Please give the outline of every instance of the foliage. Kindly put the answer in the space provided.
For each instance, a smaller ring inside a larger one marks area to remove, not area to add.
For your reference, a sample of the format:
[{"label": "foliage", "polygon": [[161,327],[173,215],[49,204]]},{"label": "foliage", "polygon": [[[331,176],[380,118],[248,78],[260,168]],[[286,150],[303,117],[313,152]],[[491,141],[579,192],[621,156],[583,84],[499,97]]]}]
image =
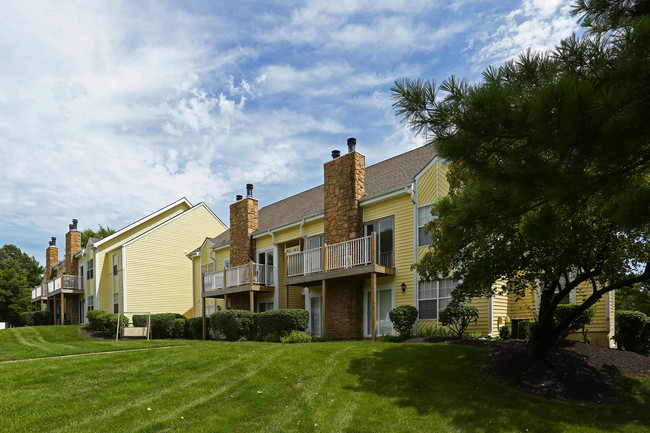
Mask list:
[{"label": "foliage", "polygon": [[482,337],[482,333],[479,331],[473,331],[475,332],[471,332],[468,334],[469,338],[476,339],[478,339]]},{"label": "foliage", "polygon": [[179,339],[184,338],[186,337],[187,333],[188,324],[188,320],[185,318],[182,319],[178,318],[173,320],[173,338]]},{"label": "foliage", "polygon": [[418,311],[416,307],[409,305],[405,305],[403,306],[399,306],[393,309],[389,312],[389,316],[394,328],[402,338],[406,338],[410,337],[412,328],[416,321],[418,316]]},{"label": "foliage", "polygon": [[102,239],[111,235],[117,231],[107,226],[105,229],[101,224],[98,230],[96,231],[87,228],[81,231],[81,244],[84,248],[86,246],[89,239],[92,238],[98,239]]},{"label": "foliage", "polygon": [[[6,244],[0,249],[0,321],[4,321],[8,322],[12,325],[20,325],[20,313],[28,311],[30,306],[31,296],[31,289],[42,282],[40,276],[43,272],[43,268],[34,257],[30,257],[14,245]],[[23,315],[23,319],[27,316]]]},{"label": "foliage", "polygon": [[151,330],[151,338],[157,339],[166,338],[174,338],[174,321],[181,318],[185,319],[184,316],[177,313],[158,313],[156,314],[151,314],[150,322]]},{"label": "foliage", "polygon": [[309,315],[307,311],[303,309],[278,309],[267,311],[257,314],[258,331],[262,339],[270,333],[275,333],[279,335],[285,335],[294,331],[303,331],[307,328],[309,321]]},{"label": "foliage", "polygon": [[[610,291],[650,280],[650,213],[646,210],[650,199],[650,160],[649,155],[650,65],[647,61],[650,36],[650,8],[637,6],[648,2],[579,0],[573,12],[581,17],[584,35],[567,37],[552,53],[527,52],[501,66],[488,68],[480,81],[471,83],[452,76],[438,88],[433,80],[398,79],[393,88],[396,112],[415,132],[424,134],[439,156],[449,162],[450,194],[433,205],[436,217],[425,227],[435,240],[416,268],[423,279],[451,276],[462,281],[453,293],[458,300],[491,296],[502,289],[521,298],[532,288],[539,290],[539,316],[528,344],[530,357],[544,358],[575,318]],[[554,321],[554,313],[561,300],[580,285],[589,287],[589,294],[572,313],[561,321]],[[503,280],[507,285],[497,288],[493,282]]]},{"label": "foliage", "polygon": [[439,319],[441,324],[452,329],[461,339],[469,324],[477,322],[479,313],[477,308],[474,306],[467,306],[451,303],[448,307],[441,309],[439,313]]},{"label": "foliage", "polygon": [[288,334],[280,337],[280,343],[309,343],[313,340],[311,336],[303,331],[293,330]]},{"label": "foliage", "polygon": [[430,327],[432,328],[427,328],[423,330],[418,330],[418,336],[425,338],[431,337],[444,338],[455,337],[457,334],[449,328],[443,327]]},{"label": "foliage", "polygon": [[499,328],[498,335],[498,339],[502,340],[509,339],[511,335],[510,331],[510,327],[507,325],[503,325]]},{"label": "foliage", "polygon": [[148,315],[133,315],[132,318],[134,327],[147,327]]},{"label": "foliage", "polygon": [[19,313],[17,326],[32,326],[34,325],[33,316],[33,312],[29,311],[24,311]]},{"label": "foliage", "polygon": [[403,337],[399,336],[395,336],[390,334],[383,334],[385,335],[381,335],[378,337],[378,341],[383,342],[399,342],[403,340]]},{"label": "foliage", "polygon": [[628,350],[646,356],[650,355],[650,317],[641,312],[633,311],[617,311],[615,315],[615,323],[616,329],[614,339],[618,348]]},{"label": "foliage", "polygon": [[518,323],[517,328],[518,338],[521,339],[528,339],[530,335],[530,321],[526,320],[520,320]]},{"label": "foliage", "polygon": [[[92,310],[87,312],[88,327],[92,330],[102,332],[105,336],[110,338],[115,337],[117,329],[118,318],[118,314],[109,313],[102,310]],[[121,314],[121,321],[122,327],[129,325],[129,318]]]},{"label": "foliage", "polygon": [[101,310],[91,310],[87,312],[86,317],[88,324],[88,328],[92,331],[101,331],[103,324],[101,317],[109,313],[105,311]]},{"label": "foliage", "polygon": [[564,304],[562,305],[558,305],[554,314],[554,320],[558,323],[568,320],[567,318],[571,317],[572,318],[569,324],[560,335],[560,338],[564,339],[571,333],[583,331],[583,336],[585,335],[584,330],[587,324],[591,324],[592,320],[595,315],[595,306],[592,306],[583,311],[580,311],[578,314],[574,313],[580,309],[580,305],[573,304],[569,305]]},{"label": "foliage", "polygon": [[51,321],[51,315],[49,311],[43,310],[33,311],[32,316],[34,326],[44,326],[48,325]]},{"label": "foliage", "polygon": [[312,342],[329,342],[334,341],[334,339],[331,335],[327,334],[324,334],[324,335],[320,337],[316,336],[312,336]]},{"label": "foliage", "polygon": [[249,340],[254,340],[257,326],[255,313],[248,310],[224,310],[213,313],[210,317],[210,327],[218,333],[223,335],[228,341],[236,341],[244,337]]},{"label": "foliage", "polygon": [[645,282],[643,283],[637,283],[631,286],[624,287],[616,291],[615,302],[616,310],[623,310],[638,311],[650,316],[650,282]]},{"label": "foliage", "polygon": [[264,336],[263,339],[264,342],[273,343],[277,343],[281,342],[281,335],[277,333],[273,332],[271,332]]},{"label": "foliage", "polygon": [[[196,339],[202,339],[203,335],[203,317],[194,317],[189,319],[188,318],[187,333],[187,338]],[[206,322],[209,323],[209,321]]]}]

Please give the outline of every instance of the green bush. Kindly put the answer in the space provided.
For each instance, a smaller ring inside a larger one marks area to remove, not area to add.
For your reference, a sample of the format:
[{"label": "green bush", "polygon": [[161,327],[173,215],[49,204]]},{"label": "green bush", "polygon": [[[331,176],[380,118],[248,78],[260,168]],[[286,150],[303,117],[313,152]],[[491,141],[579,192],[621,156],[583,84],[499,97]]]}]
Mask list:
[{"label": "green bush", "polygon": [[86,316],[88,324],[89,329],[93,331],[102,331],[103,327],[103,323],[101,317],[109,313],[102,310],[92,310],[88,311]]},{"label": "green bush", "polygon": [[151,337],[155,339],[174,338],[174,320],[185,317],[176,313],[159,313],[157,314],[152,314],[150,319],[151,323]]},{"label": "green bush", "polygon": [[615,317],[615,323],[616,329],[614,339],[619,349],[623,349],[637,353],[646,356],[650,355],[650,318],[642,312],[621,310],[616,312]]},{"label": "green bush", "polygon": [[472,322],[476,323],[479,315],[478,310],[475,306],[468,306],[453,304],[451,304],[447,307],[439,311],[439,319],[442,325],[450,328],[455,331],[460,338],[463,338],[463,335],[467,328]]},{"label": "green bush", "polygon": [[281,341],[281,337],[279,334],[275,333],[268,333],[263,339],[264,342],[277,343],[278,343]]},{"label": "green bush", "polygon": [[[591,306],[570,323],[569,327],[563,331],[560,337],[561,339],[565,339],[570,334],[582,330],[584,338],[586,339],[585,326],[591,323],[592,320],[595,315],[595,307]],[[556,324],[563,320],[576,309],[580,306],[576,304],[562,304],[558,305],[554,313],[554,320]]]},{"label": "green bush", "polygon": [[188,319],[187,330],[187,338],[196,339],[203,339],[203,317],[195,317]]},{"label": "green bush", "polygon": [[280,309],[276,310],[272,310],[257,314],[257,319],[259,336],[262,340],[269,334],[274,333],[280,335],[285,335],[289,334],[293,331],[303,331],[307,328],[309,320],[309,315],[307,311],[303,309]]},{"label": "green bush", "polygon": [[518,322],[518,338],[521,339],[528,339],[530,335],[530,321],[526,320],[522,320]]},{"label": "green bush", "polygon": [[37,326],[44,326],[49,325],[51,317],[50,312],[45,310],[41,310],[37,311],[34,311],[32,316],[34,325]]},{"label": "green bush", "polygon": [[[114,338],[116,334],[117,328],[117,324],[118,314],[106,313],[105,315],[99,316],[100,318],[102,329],[99,330],[103,332],[105,337]],[[128,326],[129,322],[129,318],[121,314],[120,318],[122,327]]]},{"label": "green bush", "polygon": [[388,334],[386,334],[378,337],[378,341],[383,342],[399,342],[401,339],[399,337]]},{"label": "green bush", "polygon": [[18,314],[18,326],[32,326],[34,325],[33,318],[33,312],[29,311],[23,311]]},{"label": "green bush", "polygon": [[324,335],[320,337],[314,336],[312,336],[312,342],[329,342],[334,340],[334,339],[331,335],[327,334]]},{"label": "green bush", "polygon": [[394,328],[402,338],[406,338],[410,337],[412,328],[416,321],[418,316],[418,311],[416,307],[409,305],[402,305],[404,306],[399,306],[393,309],[389,312],[389,316]]},{"label": "green bush", "polygon": [[178,318],[173,320],[173,337],[176,339],[181,339],[186,337],[187,333],[188,320],[186,318],[180,319],[182,318]]},{"label": "green bush", "polygon": [[445,327],[440,327],[436,328],[432,327],[433,328],[428,328],[424,330],[418,330],[418,336],[423,338],[432,337],[447,338],[456,336],[456,333],[450,329]]},{"label": "green bush", "polygon": [[134,327],[147,327],[148,315],[133,315],[132,318]]},{"label": "green bush", "polygon": [[302,331],[293,330],[288,335],[280,337],[280,343],[308,343],[312,341],[312,336]]},{"label": "green bush", "polygon": [[510,337],[510,327],[507,325],[503,325],[499,328],[498,337],[498,338],[502,340],[509,339]]},{"label": "green bush", "polygon": [[223,335],[228,341],[238,341],[243,337],[250,341],[255,340],[257,325],[256,314],[248,310],[225,310],[213,313],[210,317],[210,327],[218,333]]}]

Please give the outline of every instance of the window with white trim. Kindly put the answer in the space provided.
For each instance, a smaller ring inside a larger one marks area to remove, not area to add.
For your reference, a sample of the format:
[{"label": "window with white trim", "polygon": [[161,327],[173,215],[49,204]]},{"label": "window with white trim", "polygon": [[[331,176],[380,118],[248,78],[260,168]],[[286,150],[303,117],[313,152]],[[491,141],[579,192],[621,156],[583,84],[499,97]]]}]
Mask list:
[{"label": "window with white trim", "polygon": [[112,272],[114,276],[117,276],[118,274],[118,261],[117,254],[114,254],[112,257]]},{"label": "window with white trim", "polygon": [[427,222],[431,221],[435,217],[430,213],[434,205],[427,205],[425,206],[418,207],[418,246],[421,247],[430,245],[433,243],[433,239],[430,233],[425,233],[425,226]]},{"label": "window with white trim", "polygon": [[114,315],[119,313],[119,293],[114,293],[113,296]]},{"label": "window with white trim", "polygon": [[87,264],[87,277],[86,275],[87,280],[93,279],[94,277],[94,259],[91,259],[86,262]]},{"label": "window with white trim", "polygon": [[438,320],[438,315],[440,310],[448,306],[452,298],[451,294],[459,282],[450,278],[444,278],[446,279],[427,281],[419,281],[418,290],[418,307],[420,320]]},{"label": "window with white trim", "polygon": [[260,313],[274,309],[274,302],[271,300],[267,301],[262,301],[258,302],[258,313]]},{"label": "window with white trim", "polygon": [[94,310],[94,295],[92,295],[87,297],[87,310],[89,311]]}]

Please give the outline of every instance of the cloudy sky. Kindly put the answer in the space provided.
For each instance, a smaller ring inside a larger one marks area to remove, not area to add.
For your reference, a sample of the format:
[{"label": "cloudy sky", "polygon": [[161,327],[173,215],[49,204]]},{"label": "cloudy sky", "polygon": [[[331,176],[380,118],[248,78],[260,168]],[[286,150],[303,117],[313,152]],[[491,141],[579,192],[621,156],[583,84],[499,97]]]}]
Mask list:
[{"label": "cloudy sky", "polygon": [[261,207],[322,182],[322,167],[333,149],[344,149],[347,137],[357,137],[357,148],[371,164],[421,145],[421,140],[402,126],[392,110],[390,88],[398,77],[433,78],[439,83],[452,74],[477,80],[488,65],[501,63],[528,48],[549,49],[578,28],[566,2],[559,0],[461,0],[215,1],[172,2],[168,1],[2,1],[0,28],[0,244],[13,243],[42,262],[50,236],[57,236],[61,248],[71,218],[79,219],[80,228],[97,228],[100,224],[118,229],[184,196],[194,204],[203,201],[228,225],[228,205],[252,182]]}]

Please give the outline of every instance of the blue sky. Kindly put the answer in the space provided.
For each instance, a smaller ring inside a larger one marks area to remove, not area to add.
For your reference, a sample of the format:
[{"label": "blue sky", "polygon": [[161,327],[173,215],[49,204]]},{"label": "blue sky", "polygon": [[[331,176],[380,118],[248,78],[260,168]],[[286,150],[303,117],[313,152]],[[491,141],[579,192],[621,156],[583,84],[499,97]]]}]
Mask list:
[{"label": "blue sky", "polygon": [[439,83],[452,74],[476,80],[487,66],[500,63],[528,49],[551,49],[564,37],[578,30],[577,19],[569,14],[569,3],[558,0],[408,1],[197,1],[193,2],[141,1],[76,1],[43,2],[22,0],[3,2],[0,21],[0,244],[13,243],[43,263],[49,237],[57,236],[61,248],[70,219],[78,218],[80,228],[97,228],[100,224],[118,229],[184,196],[194,204],[204,201],[227,225],[228,209],[236,194],[245,194],[245,183],[253,183],[260,207],[322,183],[322,167],[333,149],[345,149],[347,137],[357,137],[357,148],[371,164],[422,145],[422,140],[401,125],[392,110],[390,88],[398,77],[433,78]]}]

